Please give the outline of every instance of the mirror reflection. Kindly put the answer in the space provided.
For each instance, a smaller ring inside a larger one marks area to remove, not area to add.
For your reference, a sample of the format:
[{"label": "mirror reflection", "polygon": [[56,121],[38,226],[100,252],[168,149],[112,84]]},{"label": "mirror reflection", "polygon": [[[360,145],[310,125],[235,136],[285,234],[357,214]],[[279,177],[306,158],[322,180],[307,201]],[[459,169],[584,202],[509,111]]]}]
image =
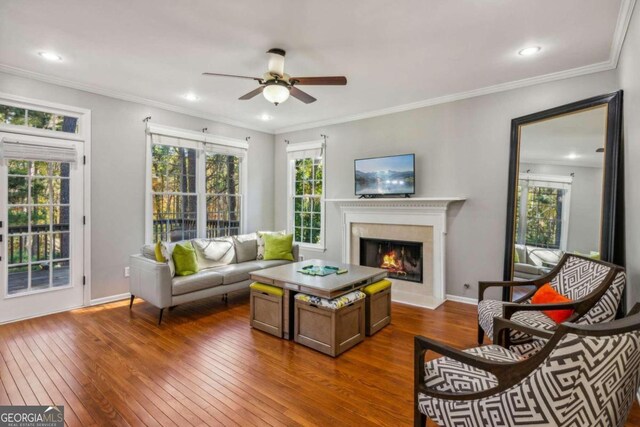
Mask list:
[{"label": "mirror reflection", "polygon": [[599,259],[605,148],[606,141],[607,105],[596,107],[520,126],[518,184],[514,210],[515,214],[513,266],[513,276],[515,280],[531,280],[548,273],[558,262],[565,252],[577,253]]}]

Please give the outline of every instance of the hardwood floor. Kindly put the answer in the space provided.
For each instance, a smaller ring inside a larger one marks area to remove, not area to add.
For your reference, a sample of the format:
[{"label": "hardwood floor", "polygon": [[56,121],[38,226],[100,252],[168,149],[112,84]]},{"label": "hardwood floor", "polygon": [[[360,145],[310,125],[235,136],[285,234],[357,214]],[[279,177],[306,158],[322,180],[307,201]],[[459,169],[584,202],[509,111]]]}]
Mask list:
[{"label": "hardwood floor", "polygon": [[[216,298],[179,307],[166,314],[162,326],[156,326],[158,310],[138,299],[130,312],[125,301],[0,326],[0,405],[61,404],[65,406],[65,420],[68,425],[146,425],[150,426],[219,425],[315,425],[326,426],[361,425],[407,426],[412,424],[412,375],[413,335],[420,334],[438,339],[459,348],[475,346],[475,306],[449,302],[432,312],[394,303],[392,324],[346,353],[334,359],[299,345],[251,329],[248,325],[248,294],[230,295],[228,306]],[[636,402],[627,426],[640,425],[640,410]]]}]

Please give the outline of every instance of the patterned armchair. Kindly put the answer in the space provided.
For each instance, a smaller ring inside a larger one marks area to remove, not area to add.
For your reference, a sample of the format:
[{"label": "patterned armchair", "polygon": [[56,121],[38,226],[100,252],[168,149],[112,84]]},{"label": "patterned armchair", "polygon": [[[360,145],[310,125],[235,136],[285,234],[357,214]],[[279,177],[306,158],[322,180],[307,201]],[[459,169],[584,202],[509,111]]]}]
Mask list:
[{"label": "patterned armchair", "polygon": [[[606,322],[614,320],[626,282],[624,269],[612,264],[573,254],[565,254],[556,267],[546,275],[531,281],[493,282],[480,282],[479,287],[478,320],[478,343],[482,344],[485,333],[494,341],[508,348],[515,343],[513,349],[521,355],[530,355],[541,348],[557,328],[557,324],[541,310],[573,309],[575,313],[566,321],[584,325]],[[491,287],[528,286],[535,287],[530,293],[511,303],[488,299],[484,299],[484,292]],[[565,303],[543,304],[531,304],[531,298],[536,290],[548,282],[555,290],[573,301]]]},{"label": "patterned armchair", "polygon": [[[616,321],[593,325],[561,324],[544,347],[526,360],[501,346],[491,345],[460,351],[423,337],[415,336],[414,385],[414,426],[425,426],[427,416],[441,426],[527,426],[531,425],[550,426],[623,426],[630,410],[640,383],[640,314]],[[444,356],[424,364],[425,351],[433,351]]]}]

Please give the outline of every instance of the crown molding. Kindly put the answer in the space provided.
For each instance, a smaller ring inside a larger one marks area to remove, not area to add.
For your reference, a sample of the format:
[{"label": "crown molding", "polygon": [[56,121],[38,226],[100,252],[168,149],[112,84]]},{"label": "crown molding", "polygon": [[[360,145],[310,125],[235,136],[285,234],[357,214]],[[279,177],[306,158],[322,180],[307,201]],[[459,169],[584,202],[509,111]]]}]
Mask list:
[{"label": "crown molding", "polygon": [[589,65],[582,67],[572,69],[529,78],[500,84],[464,92],[444,96],[378,110],[346,116],[329,119],[321,121],[312,122],[276,129],[276,135],[302,130],[317,128],[376,117],[423,108],[452,102],[511,90],[555,81],[614,69],[615,66],[611,60],[608,61]]},{"label": "crown molding", "polygon": [[274,134],[273,130],[238,121],[221,116],[209,114],[204,112],[170,104],[138,96],[93,85],[78,82],[31,71],[15,67],[0,63],[0,72],[56,85],[66,87],[113,98],[144,105],[208,120],[246,129],[262,132],[270,134]]},{"label": "crown molding", "polygon": [[624,42],[630,23],[636,2],[636,0],[623,0],[620,8],[611,48],[610,59],[613,64],[617,68]]},{"label": "crown molding", "polygon": [[412,110],[501,92],[591,74],[616,69],[618,64],[621,52],[633,12],[637,0],[622,0],[612,42],[609,59],[606,61],[585,66],[548,74],[495,85],[464,92],[438,97],[416,102],[362,113],[319,121],[311,122],[275,129],[275,135],[296,131],[323,127]]}]

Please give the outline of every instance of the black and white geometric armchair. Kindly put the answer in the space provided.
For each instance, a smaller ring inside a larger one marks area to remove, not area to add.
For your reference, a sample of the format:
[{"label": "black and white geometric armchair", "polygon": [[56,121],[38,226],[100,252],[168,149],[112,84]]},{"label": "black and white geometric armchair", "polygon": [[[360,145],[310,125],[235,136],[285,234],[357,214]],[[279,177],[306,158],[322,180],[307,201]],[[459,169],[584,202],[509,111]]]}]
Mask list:
[{"label": "black and white geometric armchair", "polygon": [[[592,325],[561,324],[543,348],[531,357],[523,358],[501,346],[491,345],[460,351],[423,337],[415,336],[414,393],[414,426],[425,426],[427,416],[441,426],[623,426],[640,385],[640,314],[616,321]],[[424,364],[426,351],[433,351],[444,356]]]},{"label": "black and white geometric armchair", "polygon": [[[573,315],[566,321],[586,325],[614,321],[626,282],[624,269],[616,265],[573,254],[565,254],[556,267],[548,274],[533,281],[479,282],[478,325],[478,343],[482,344],[485,333],[495,342],[512,349],[521,355],[528,356],[538,351],[557,328],[556,322],[544,314],[541,310],[559,310],[574,309]],[[521,298],[511,303],[483,298],[485,291],[492,287],[528,286],[534,286],[533,290]],[[569,298],[572,302],[547,304],[531,304],[531,298],[536,291],[546,283],[550,283],[557,292]]]}]

